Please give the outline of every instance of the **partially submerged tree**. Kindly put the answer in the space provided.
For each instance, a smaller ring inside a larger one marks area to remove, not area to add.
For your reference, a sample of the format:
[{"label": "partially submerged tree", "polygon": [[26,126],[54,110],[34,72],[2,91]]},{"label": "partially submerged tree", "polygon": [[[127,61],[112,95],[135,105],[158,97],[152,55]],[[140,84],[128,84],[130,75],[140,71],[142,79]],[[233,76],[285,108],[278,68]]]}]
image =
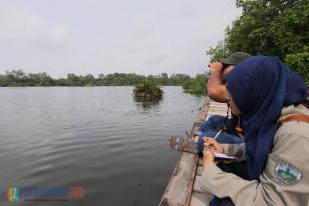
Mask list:
[{"label": "partially submerged tree", "polygon": [[144,80],[142,83],[136,85],[133,91],[133,94],[136,100],[139,101],[157,101],[161,99],[164,92],[163,91],[158,85],[153,82],[148,80]]}]

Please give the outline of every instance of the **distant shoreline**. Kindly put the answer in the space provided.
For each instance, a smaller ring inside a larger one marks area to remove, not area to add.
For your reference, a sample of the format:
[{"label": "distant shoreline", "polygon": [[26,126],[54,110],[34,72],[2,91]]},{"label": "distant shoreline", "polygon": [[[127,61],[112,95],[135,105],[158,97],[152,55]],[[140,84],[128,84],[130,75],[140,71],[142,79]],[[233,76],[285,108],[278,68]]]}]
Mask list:
[{"label": "distant shoreline", "polygon": [[[102,87],[133,87],[136,85],[103,85],[101,86],[0,86],[0,88],[85,88]],[[180,85],[159,85],[157,86],[164,87],[183,87]]]},{"label": "distant shoreline", "polygon": [[70,86],[68,87],[76,86],[80,87],[103,86],[134,86],[144,81],[145,80],[149,80],[161,86],[182,86],[186,81],[194,79],[186,74],[172,74],[170,77],[166,72],[159,75],[147,75],[149,76],[134,74],[136,73],[123,73],[103,74],[99,74],[98,77],[94,77],[92,74],[82,75],[77,75],[72,73],[68,74],[66,78],[53,78],[45,72],[39,73],[34,74],[30,73],[27,74],[21,70],[11,70],[13,71],[8,71],[4,74],[0,74],[0,87],[33,87],[40,86],[38,87],[55,86]]}]

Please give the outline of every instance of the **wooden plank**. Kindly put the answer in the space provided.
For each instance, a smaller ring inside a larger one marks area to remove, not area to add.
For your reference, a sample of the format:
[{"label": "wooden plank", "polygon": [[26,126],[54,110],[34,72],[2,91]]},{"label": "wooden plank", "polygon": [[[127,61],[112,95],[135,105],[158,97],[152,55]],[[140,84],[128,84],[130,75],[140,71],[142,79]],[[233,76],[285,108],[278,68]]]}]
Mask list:
[{"label": "wooden plank", "polygon": [[204,121],[207,115],[207,111],[201,111],[196,119],[198,121]]},{"label": "wooden plank", "polygon": [[208,112],[221,113],[225,113],[225,115],[227,110],[223,109],[211,109],[207,112],[210,113]]},{"label": "wooden plank", "polygon": [[215,107],[222,108],[222,107],[227,109],[228,108],[227,104],[223,103],[215,103],[213,100],[210,106],[213,107]]},{"label": "wooden plank", "polygon": [[[201,156],[199,159],[198,157],[198,166],[196,171],[195,178],[192,195],[190,203],[190,206],[208,206],[211,199],[212,199],[212,195],[210,194],[205,193],[201,193],[201,191],[198,191],[194,188],[198,188],[195,186],[197,181],[201,181],[199,179],[203,171],[203,160]],[[209,109],[207,113],[206,119],[207,119],[212,115],[219,115],[226,116],[227,108],[226,104],[218,103],[214,103],[212,100],[209,105]]]},{"label": "wooden plank", "polygon": [[217,113],[218,112],[222,112],[226,113],[227,111],[227,109],[220,107],[222,108],[209,108],[208,112],[213,112]]},{"label": "wooden plank", "polygon": [[217,101],[211,100],[212,105],[223,105],[227,106],[227,104],[225,103],[215,102]]},{"label": "wooden plank", "polygon": [[220,108],[209,108],[208,113],[208,114],[211,113],[222,113],[226,114],[227,112],[227,110],[223,108],[218,109]]},{"label": "wooden plank", "polygon": [[195,173],[197,158],[199,156],[187,153],[183,153],[181,157],[176,166],[171,179],[161,200],[159,205],[162,206],[187,206],[190,201],[194,178],[195,178]]},{"label": "wooden plank", "polygon": [[217,115],[226,116],[226,113],[221,112],[223,113],[217,112],[212,112],[208,113],[208,114],[206,119],[210,118],[209,117],[213,115]]},{"label": "wooden plank", "polygon": [[215,108],[213,109],[218,108],[223,108],[227,109],[228,107],[224,104],[210,104],[210,108]]},{"label": "wooden plank", "polygon": [[[188,206],[190,203],[193,186],[197,164],[198,157],[199,156],[195,154],[183,153],[182,154],[176,165],[171,178],[163,195],[159,204],[159,206]],[[200,113],[197,118],[198,122],[201,122],[201,118],[206,117],[207,111],[209,104],[209,98],[207,98]],[[198,125],[198,123],[194,123],[192,129],[190,133],[190,137],[192,137],[194,132]]]},{"label": "wooden plank", "polygon": [[223,104],[219,105],[216,105],[210,104],[209,108],[212,109],[227,109],[227,106]]},{"label": "wooden plank", "polygon": [[[187,153],[183,153],[177,163],[174,170],[171,178],[163,195],[159,204],[159,206],[204,206],[208,205],[210,200],[213,197],[209,194],[200,193],[197,191],[193,191],[195,182],[200,176],[203,170],[202,163],[202,158],[197,155]],[[190,132],[190,137],[192,137],[194,133],[204,121],[214,114],[218,115],[226,116],[227,105],[223,103],[219,103],[212,101],[207,98],[196,119],[194,123]]]}]

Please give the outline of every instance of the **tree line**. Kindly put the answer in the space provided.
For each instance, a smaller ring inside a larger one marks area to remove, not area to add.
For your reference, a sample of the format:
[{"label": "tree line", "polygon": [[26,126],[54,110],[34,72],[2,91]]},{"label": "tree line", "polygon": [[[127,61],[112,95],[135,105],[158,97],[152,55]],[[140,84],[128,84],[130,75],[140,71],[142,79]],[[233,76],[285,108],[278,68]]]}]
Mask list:
[{"label": "tree line", "polygon": [[232,26],[225,29],[225,36],[224,40],[219,42],[215,47],[211,47],[207,52],[211,57],[214,60],[225,57],[234,52],[241,51],[249,53],[252,55],[268,55],[277,56],[292,69],[303,77],[309,86],[309,5],[308,0],[236,0],[236,6],[242,9],[242,14],[240,17],[233,21]]},{"label": "tree line", "polygon": [[158,85],[167,86],[181,86],[187,81],[192,79],[189,75],[183,74],[173,74],[169,76],[166,72],[159,75],[147,75],[149,76],[134,74],[136,73],[122,73],[104,74],[100,74],[96,77],[91,74],[83,75],[77,75],[72,73],[68,74],[66,78],[53,78],[44,72],[35,74],[31,73],[27,74],[21,70],[13,70],[11,71],[6,71],[5,74],[0,74],[0,86],[3,87],[18,86],[16,87],[31,86],[133,86],[138,84],[146,80],[153,82]]}]

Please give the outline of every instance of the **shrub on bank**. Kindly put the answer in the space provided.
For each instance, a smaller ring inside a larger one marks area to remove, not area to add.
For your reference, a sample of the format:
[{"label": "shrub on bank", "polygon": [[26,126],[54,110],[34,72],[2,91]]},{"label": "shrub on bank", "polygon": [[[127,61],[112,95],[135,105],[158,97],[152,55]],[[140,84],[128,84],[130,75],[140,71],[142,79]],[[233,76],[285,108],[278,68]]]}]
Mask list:
[{"label": "shrub on bank", "polygon": [[201,74],[197,74],[195,78],[187,80],[183,85],[184,92],[193,94],[206,95],[206,85],[207,79],[206,75]]}]

